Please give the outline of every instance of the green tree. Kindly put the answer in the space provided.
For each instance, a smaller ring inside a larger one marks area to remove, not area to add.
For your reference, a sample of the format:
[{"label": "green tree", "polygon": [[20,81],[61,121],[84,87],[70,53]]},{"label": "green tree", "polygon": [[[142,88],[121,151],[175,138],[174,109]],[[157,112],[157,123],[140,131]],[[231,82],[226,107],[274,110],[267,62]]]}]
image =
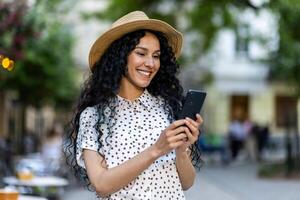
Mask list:
[{"label": "green tree", "polygon": [[77,90],[76,85],[76,69],[71,55],[73,44],[73,37],[68,26],[61,19],[70,5],[61,0],[49,1],[40,0],[34,1],[34,5],[29,5],[27,1],[0,2],[0,54],[7,56],[15,61],[15,68],[10,72],[0,69],[0,91],[10,90],[17,91],[18,97],[18,101],[21,107],[22,119],[22,129],[20,134],[26,134],[25,125],[25,109],[29,104],[38,108],[45,104],[51,104],[57,108],[67,110],[70,106],[75,96]]},{"label": "green tree", "polygon": [[272,76],[273,80],[278,80],[283,81],[289,83],[297,88],[296,94],[299,98],[300,94],[300,62],[299,58],[300,52],[300,31],[299,27],[300,15],[300,0],[278,0],[276,1],[271,1],[270,6],[275,14],[278,18],[278,24],[279,44],[278,49],[274,52],[271,59],[272,67]]},{"label": "green tree", "polygon": [[[73,38],[71,33],[69,27],[64,24],[60,20],[62,10],[61,5],[62,1],[41,1],[37,0],[34,5],[28,6],[26,1],[14,1],[10,3],[1,3],[1,12],[0,41],[0,53],[15,60],[15,69],[11,72],[1,70],[0,78],[2,79],[0,86],[1,90],[12,89],[18,91],[21,102],[26,105],[30,104],[34,106],[39,107],[45,103],[53,103],[59,107],[63,107],[69,104],[74,96],[76,90],[75,85],[75,67],[71,54],[73,43]],[[59,16],[52,18],[55,14]]]}]

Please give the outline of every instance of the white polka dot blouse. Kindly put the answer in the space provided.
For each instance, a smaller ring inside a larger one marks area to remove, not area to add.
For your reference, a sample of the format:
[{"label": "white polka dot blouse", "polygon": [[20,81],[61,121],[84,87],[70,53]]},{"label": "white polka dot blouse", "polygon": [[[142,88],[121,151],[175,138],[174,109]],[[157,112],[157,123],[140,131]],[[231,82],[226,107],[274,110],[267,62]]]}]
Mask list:
[{"label": "white polka dot blouse", "polygon": [[[114,126],[108,131],[110,121],[102,123],[98,130],[96,127],[99,117],[97,113],[96,107],[88,107],[81,113],[79,130],[77,140],[77,152],[76,159],[79,166],[85,168],[82,156],[83,149],[87,149],[97,151],[105,157],[106,163],[108,168],[114,167],[130,159],[155,143],[159,137],[161,132],[170,124],[167,113],[164,108],[162,98],[152,96],[146,89],[143,94],[133,102],[118,96]],[[122,189],[106,198],[102,200],[177,200],[184,200],[185,198],[176,168],[175,161],[175,150],[158,159],[148,168],[140,174],[137,178]],[[103,133],[99,139],[99,129]],[[108,111],[104,114],[109,116]]]}]

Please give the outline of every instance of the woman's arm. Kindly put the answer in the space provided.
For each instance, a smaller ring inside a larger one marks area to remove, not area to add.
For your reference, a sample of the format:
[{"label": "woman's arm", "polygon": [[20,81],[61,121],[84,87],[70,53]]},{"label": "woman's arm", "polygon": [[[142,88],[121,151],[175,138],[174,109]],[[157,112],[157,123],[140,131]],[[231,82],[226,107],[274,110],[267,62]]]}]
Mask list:
[{"label": "woman's arm", "polygon": [[191,145],[198,139],[199,135],[199,127],[203,122],[201,116],[197,114],[197,119],[198,120],[194,121],[190,119],[187,119],[185,130],[185,132],[187,135],[188,140],[184,142],[181,146],[176,149],[176,166],[179,176],[182,187],[183,190],[187,190],[193,185],[195,178],[196,174],[194,166],[192,164],[190,156],[190,152],[188,148]]},{"label": "woman's arm", "polygon": [[115,167],[108,169],[106,168],[106,164],[101,156],[97,152],[90,150],[83,150],[83,156],[88,176],[90,181],[92,185],[100,196],[103,197],[107,196],[116,192],[127,185],[143,172],[146,169],[159,157],[168,153],[183,144],[183,139],[187,137],[184,131],[184,127],[181,125],[185,124],[185,120],[178,120],[173,123],[162,132],[159,138],[156,143],[131,159]]},{"label": "woman's arm", "polygon": [[116,192],[127,185],[152,164],[159,156],[158,152],[152,146],[136,156],[120,165],[110,169],[105,168],[106,163],[102,163],[103,159],[97,152],[90,150],[84,150],[83,153],[84,160],[88,176],[91,183],[95,189],[98,194],[102,197],[104,197]]},{"label": "woman's arm", "polygon": [[189,152],[185,151],[183,152],[176,152],[176,165],[178,173],[182,187],[183,190],[187,190],[193,185],[195,178],[196,174],[194,166],[192,165],[190,157]]}]

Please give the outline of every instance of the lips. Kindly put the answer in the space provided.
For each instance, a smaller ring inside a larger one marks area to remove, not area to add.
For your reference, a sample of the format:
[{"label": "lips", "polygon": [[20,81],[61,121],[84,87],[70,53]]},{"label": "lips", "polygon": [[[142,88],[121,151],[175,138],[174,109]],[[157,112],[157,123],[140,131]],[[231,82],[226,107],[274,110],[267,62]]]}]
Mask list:
[{"label": "lips", "polygon": [[152,72],[146,71],[148,70],[143,70],[137,69],[138,73],[143,76],[145,76],[149,78],[151,73]]}]

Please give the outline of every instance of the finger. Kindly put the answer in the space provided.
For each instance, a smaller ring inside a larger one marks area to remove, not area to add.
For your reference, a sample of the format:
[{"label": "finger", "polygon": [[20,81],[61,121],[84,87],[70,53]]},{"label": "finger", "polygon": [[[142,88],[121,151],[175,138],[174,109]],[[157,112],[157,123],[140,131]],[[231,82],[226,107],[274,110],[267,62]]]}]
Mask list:
[{"label": "finger", "polygon": [[177,120],[175,121],[164,130],[168,131],[166,130],[171,130],[176,129],[176,128],[185,124],[185,120],[183,119],[179,120]]},{"label": "finger", "polygon": [[194,125],[198,127],[203,123],[203,119],[200,114],[196,114],[196,120],[193,120],[189,118],[186,119],[188,120]]},{"label": "finger", "polygon": [[195,127],[188,119],[186,122],[186,126],[187,126],[194,136],[198,137],[199,133],[198,127]]},{"label": "finger", "polygon": [[201,125],[203,123],[203,119],[201,115],[200,114],[196,114],[196,122]]},{"label": "finger", "polygon": [[177,128],[169,132],[173,133],[169,135],[173,136],[171,135],[176,135],[181,133],[185,133],[185,127],[186,127],[184,123],[184,126],[177,127]]},{"label": "finger", "polygon": [[193,126],[197,127],[200,125],[198,123],[190,118],[187,117],[186,120],[192,124]]},{"label": "finger", "polygon": [[185,133],[186,131],[186,135],[188,139],[188,143],[189,141],[192,145],[197,139],[197,135],[193,135],[189,129],[190,128],[186,128]]},{"label": "finger", "polygon": [[187,138],[187,137],[186,133],[182,133],[177,135],[176,135],[170,138],[169,137],[169,141],[173,143],[176,142],[180,141],[181,140],[185,141]]}]

